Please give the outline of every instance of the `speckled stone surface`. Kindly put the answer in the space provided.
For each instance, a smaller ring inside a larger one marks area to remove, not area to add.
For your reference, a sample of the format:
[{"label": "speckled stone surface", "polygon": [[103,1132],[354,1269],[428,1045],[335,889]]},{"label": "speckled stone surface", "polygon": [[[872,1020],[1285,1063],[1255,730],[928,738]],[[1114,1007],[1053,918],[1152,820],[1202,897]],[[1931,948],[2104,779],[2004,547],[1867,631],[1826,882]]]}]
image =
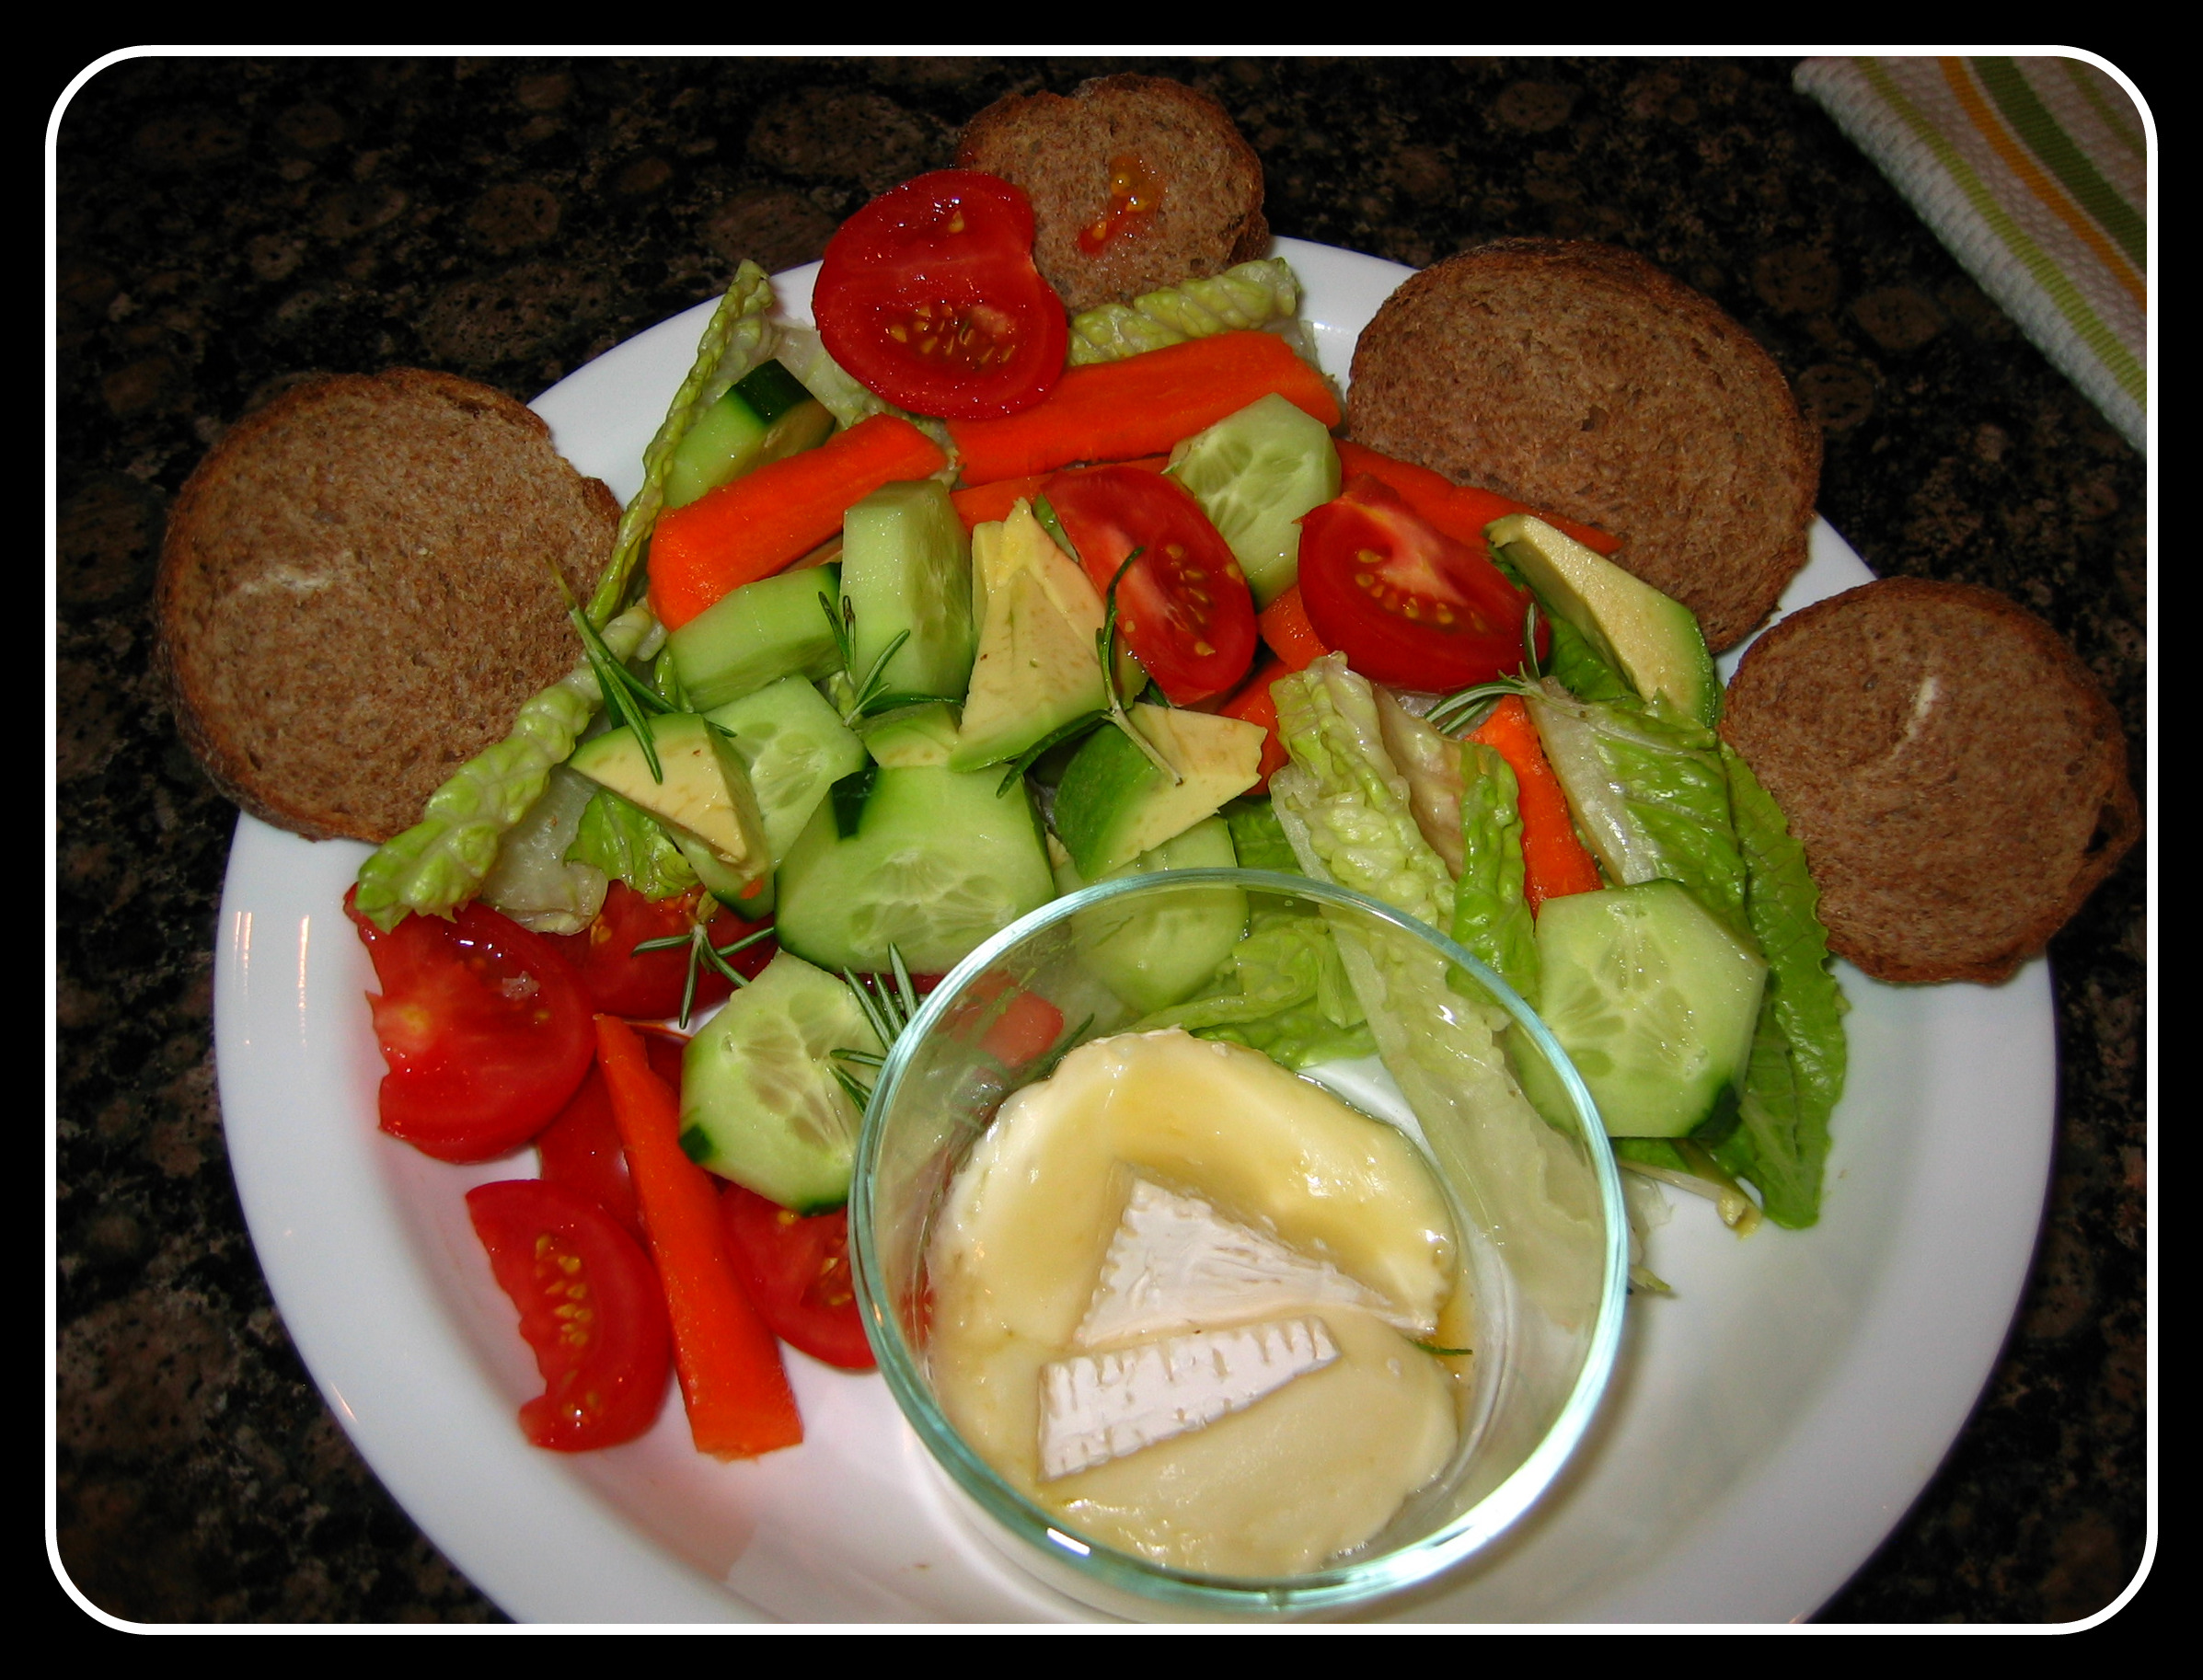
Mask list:
[{"label": "speckled stone surface", "polygon": [[[1875,172],[1789,83],[1790,62],[1404,59],[1121,64],[1047,61],[134,61],[103,70],[66,109],[59,145],[58,1370],[59,1553],[84,1594],[124,1620],[483,1620],[499,1614],[417,1532],[352,1452],[291,1348],[256,1264],[225,1159],[211,1052],[211,970],[218,893],[234,816],[179,747],[149,675],[148,593],[165,509],[204,448],[254,403],[308,372],[416,363],[476,376],[524,399],[639,329],[712,293],[744,254],[773,269],[808,260],[866,195],[950,157],[959,123],[995,97],[1122,67],[1161,68],[1214,91],[1263,156],[1274,229],[1418,265],[1492,236],[1593,236],[1627,245],[1714,296],[1765,342],[1827,432],[1822,511],[1879,572],[1973,581],[2007,590],[2067,632],[2122,710],[2141,763],[2148,596],[2144,465],[1969,281]],[[2047,1622],[2086,1617],[2118,1595],[2140,1563],[2144,1534],[2144,880],[2139,849],[2054,943],[2061,1068],[2056,1176],[2035,1277],[1982,1406],[1914,1512],[1823,1614],[1835,1620]]]}]

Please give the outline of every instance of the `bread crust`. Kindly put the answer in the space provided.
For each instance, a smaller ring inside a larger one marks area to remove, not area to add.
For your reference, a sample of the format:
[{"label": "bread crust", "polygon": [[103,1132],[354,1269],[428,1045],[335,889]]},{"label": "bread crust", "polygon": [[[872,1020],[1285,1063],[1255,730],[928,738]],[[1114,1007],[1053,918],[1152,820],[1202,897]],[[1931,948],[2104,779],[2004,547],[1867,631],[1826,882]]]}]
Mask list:
[{"label": "bread crust", "polygon": [[428,796],[466,759],[505,735],[522,701],[571,669],[581,655],[553,570],[584,599],[611,550],[620,507],[606,485],[575,472],[553,449],[546,423],[501,392],[438,372],[398,368],[375,375],[332,375],[291,389],[234,425],[185,483],[167,525],[156,593],[156,662],[180,736],[221,790],[254,816],[313,838],[347,837],[380,843],[418,821]]},{"label": "bread crust", "polygon": [[2117,864],[2141,830],[2120,719],[2092,673],[2054,629],[1997,592],[1966,584],[1889,578],[1850,590],[1788,616],[1750,646],[1729,687],[1721,731],[1783,810],[1816,880],[1831,949],[1875,978],[1892,982],[2003,981],[2040,950]]},{"label": "bread crust", "polygon": [[[1034,261],[1072,314],[1216,272],[1267,254],[1272,237],[1263,213],[1263,180],[1261,161],[1223,107],[1207,94],[1171,79],[1127,74],[1088,80],[1067,96],[1046,93],[1002,98],[973,118],[960,135],[958,164],[1009,178],[1029,195],[1035,217]],[[1078,234],[1110,209],[1110,160],[1128,153],[1164,178],[1164,190],[1152,220],[1111,240],[1097,256],[1078,245]]]},{"label": "bread crust", "polygon": [[1494,241],[1413,275],[1383,304],[1357,343],[1347,405],[1350,435],[1362,443],[1545,510],[1601,526],[1623,539],[1617,562],[1691,608],[1714,650],[1736,644],[1766,616],[1805,558],[1820,471],[1821,435],[1802,415],[1785,377],[1748,333],[1710,300],[1628,250],[1592,242],[1526,238]]}]

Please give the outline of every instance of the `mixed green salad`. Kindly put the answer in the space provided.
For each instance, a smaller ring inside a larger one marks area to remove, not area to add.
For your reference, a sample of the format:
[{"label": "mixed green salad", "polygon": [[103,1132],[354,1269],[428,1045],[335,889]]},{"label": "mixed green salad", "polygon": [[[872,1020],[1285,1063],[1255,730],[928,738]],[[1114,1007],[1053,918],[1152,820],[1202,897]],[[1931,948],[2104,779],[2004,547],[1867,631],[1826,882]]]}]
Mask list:
[{"label": "mixed green salad", "polygon": [[[675,943],[698,975],[740,987],[686,1050],[680,1140],[692,1159],[799,1214],[842,1200],[868,1076],[917,992],[999,928],[1067,890],[1127,872],[1228,864],[1314,875],[1366,892],[1453,937],[1542,1014],[1590,1084],[1626,1168],[1714,1199],[1730,1225],[1814,1224],[1846,1051],[1813,880],[1777,807],[1717,734],[1721,687],[1690,615],[1551,524],[1517,512],[1486,528],[1481,555],[1520,600],[1508,657],[1478,681],[1371,675],[1349,637],[1272,630],[1320,512],[1348,501],[1395,535],[1422,526],[1344,469],[1329,425],[1271,392],[1171,439],[1170,457],[1081,478],[1113,444],[1009,482],[971,483],[972,431],[897,408],[847,372],[815,331],[775,317],[772,282],[746,262],[718,306],[655,439],[599,587],[571,613],[587,657],[523,708],[509,737],[471,760],[359,872],[355,913],[386,933],[410,915],[448,917],[476,900],[538,934],[579,936],[602,924],[608,892],[696,906]],[[1112,970],[1136,1023],[1235,1040],[1295,1068],[1386,1051],[1388,1030],[1321,915],[1257,898],[1250,914],[1123,937]],[[652,567],[681,510],[732,507],[730,489],[827,456],[882,422],[912,429],[940,464],[859,489],[834,519],[840,534],[740,581],[702,609],[671,614]],[[1102,368],[1233,334],[1309,350],[1291,270],[1276,258],[1070,321],[1071,364]],[[1229,556],[1173,595],[1133,581],[1174,545],[1079,506],[1133,472],[1189,496]],[[1500,710],[1528,720],[1590,874],[1542,892],[1525,761],[1491,727]],[[1551,1097],[1506,1054],[1504,1013],[1459,995],[1423,1002],[1465,1031],[1491,1085],[1551,1110]],[[1196,611],[1174,651],[1156,641],[1155,621],[1228,573],[1266,645],[1219,653]],[[771,966],[749,974],[710,927],[721,907],[779,942]],[[1390,975],[1392,999],[1434,981]],[[1205,689],[1205,661],[1239,666]]]}]

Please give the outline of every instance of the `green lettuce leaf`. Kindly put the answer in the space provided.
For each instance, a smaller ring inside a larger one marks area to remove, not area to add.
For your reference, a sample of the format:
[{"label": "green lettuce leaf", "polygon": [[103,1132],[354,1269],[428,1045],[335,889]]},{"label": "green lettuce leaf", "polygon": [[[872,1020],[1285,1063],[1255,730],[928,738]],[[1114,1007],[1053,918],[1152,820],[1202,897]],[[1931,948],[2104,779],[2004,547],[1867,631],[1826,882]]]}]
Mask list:
[{"label": "green lettuce leaf", "polygon": [[1758,1188],[1768,1218],[1794,1229],[1816,1223],[1829,1139],[1827,1123],[1845,1084],[1847,1052],[1841,1017],[1849,1007],[1829,968],[1827,932],[1817,917],[1817,894],[1799,843],[1788,834],[1785,817],[1740,757],[1722,748],[1748,878],[1747,901],[1750,927],[1770,964],[1736,1126],[1712,1149],[1719,1165]]},{"label": "green lettuce leaf", "polygon": [[1528,702],[1543,745],[1579,825],[1610,880],[1625,886],[1662,878],[1678,880],[1741,934],[1746,931],[1746,869],[1731,805],[1730,783],[1713,731],[1673,710],[1663,698],[1647,705],[1632,696],[1600,702],[1586,701],[1549,677]]},{"label": "green lettuce leaf", "polygon": [[1550,627],[1551,642],[1544,670],[1580,699],[1595,703],[1638,698],[1629,682],[1600,656],[1586,635],[1564,618],[1541,610],[1540,618]]},{"label": "green lettuce leaf", "polygon": [[1130,305],[1110,304],[1082,313],[1070,320],[1069,364],[1076,366],[1112,361],[1183,341],[1228,331],[1263,328],[1292,320],[1299,306],[1298,281],[1283,258],[1249,261],[1211,278],[1193,280],[1136,297]]},{"label": "green lettuce leaf", "polygon": [[695,420],[738,381],[772,354],[778,330],[767,317],[773,300],[769,280],[756,263],[744,259],[709,320],[690,369],[670,404],[666,417],[643,454],[644,484],[624,510],[613,554],[590,601],[589,618],[602,629],[626,604],[632,578],[663,504],[664,485],[675,455]]},{"label": "green lettuce leaf", "polygon": [[1493,748],[1473,741],[1459,745],[1464,783],[1460,804],[1463,869],[1456,883],[1452,934],[1456,941],[1492,968],[1534,1009],[1540,995],[1540,969],[1534,923],[1525,894],[1517,780],[1504,756]]},{"label": "green lettuce leaf", "polygon": [[1270,798],[1241,797],[1227,802],[1221,811],[1229,830],[1239,867],[1292,874],[1299,872],[1299,866]]},{"label": "green lettuce leaf", "polygon": [[698,876],[663,825],[641,809],[607,788],[598,788],[583,811],[574,843],[567,853],[568,861],[586,864],[625,882],[646,898],[657,901],[686,892],[698,885]]},{"label": "green lettuce leaf", "polygon": [[1363,1010],[1349,983],[1327,922],[1310,906],[1255,892],[1250,895],[1250,927],[1203,995],[1142,1019],[1133,1030],[1144,1031],[1176,1026],[1201,1037],[1227,1040],[1262,1051],[1282,1065],[1298,1070],[1329,1061],[1369,1056],[1377,1048]]}]

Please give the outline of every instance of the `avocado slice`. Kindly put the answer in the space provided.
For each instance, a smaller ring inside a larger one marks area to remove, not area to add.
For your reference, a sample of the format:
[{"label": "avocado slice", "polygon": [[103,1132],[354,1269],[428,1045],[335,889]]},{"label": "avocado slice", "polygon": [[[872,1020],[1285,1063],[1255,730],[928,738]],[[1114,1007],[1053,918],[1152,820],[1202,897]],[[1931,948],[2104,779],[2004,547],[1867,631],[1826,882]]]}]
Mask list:
[{"label": "avocado slice", "polygon": [[1012,758],[1077,719],[1101,710],[1108,704],[1095,639],[1104,622],[1102,598],[1081,570],[1057,547],[1022,501],[1003,523],[979,525],[973,534],[974,592],[981,623],[978,649],[949,766],[965,771]]},{"label": "avocado slice", "polygon": [[1542,601],[1588,639],[1596,650],[1647,700],[1661,693],[1688,716],[1712,729],[1719,720],[1722,689],[1701,630],[1690,609],[1533,515],[1514,514],[1494,522],[1486,530],[1487,543],[1514,566]]},{"label": "avocado slice", "polygon": [[1103,727],[1090,736],[1064,772],[1054,809],[1055,828],[1081,879],[1096,881],[1214,814],[1225,801],[1252,788],[1258,779],[1264,731],[1262,726],[1228,717],[1144,704],[1129,708],[1133,723],[1182,777],[1173,786],[1118,728]]},{"label": "avocado slice", "polygon": [[[634,726],[615,730],[576,747],[568,766],[639,806],[667,825],[676,840],[699,843],[721,869],[709,883],[716,894],[736,893],[764,878],[772,867],[763,821],[744,762],[731,739],[699,715],[672,712],[645,719],[663,776],[654,778]],[[682,849],[696,861],[689,845]]]}]

